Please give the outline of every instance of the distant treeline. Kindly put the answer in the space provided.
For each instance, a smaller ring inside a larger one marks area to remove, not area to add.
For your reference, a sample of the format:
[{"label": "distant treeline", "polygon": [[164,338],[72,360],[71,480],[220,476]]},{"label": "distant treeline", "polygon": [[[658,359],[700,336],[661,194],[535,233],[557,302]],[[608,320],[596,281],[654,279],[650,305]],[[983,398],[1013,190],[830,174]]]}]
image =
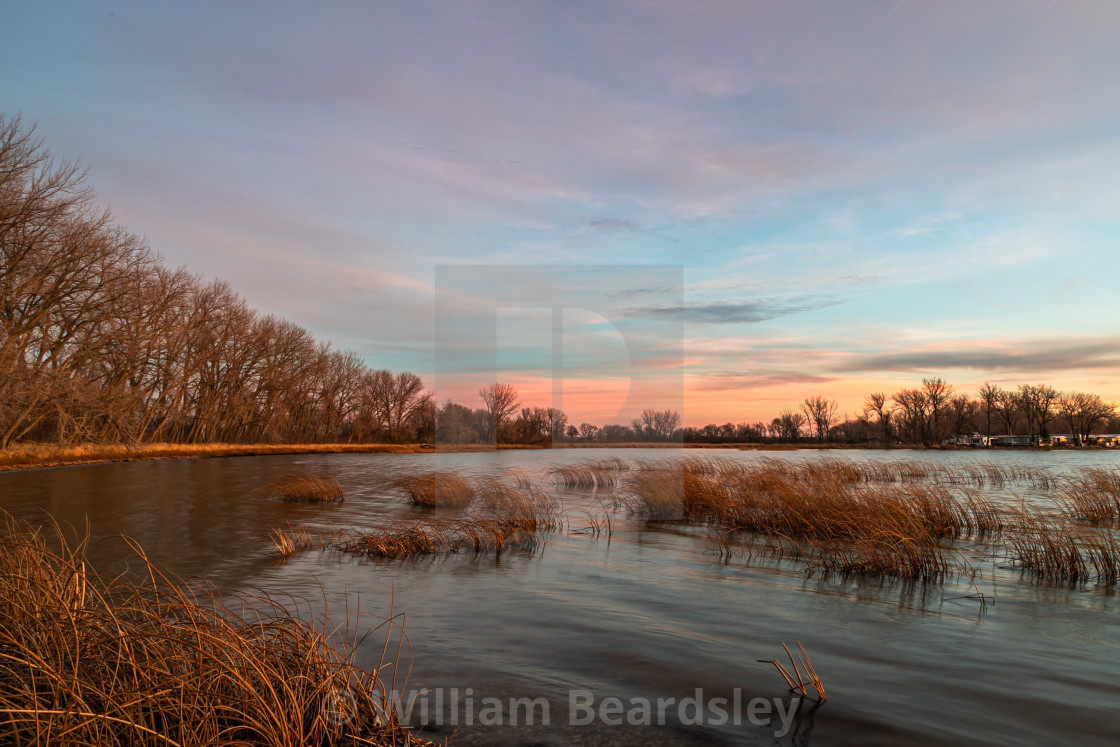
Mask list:
[{"label": "distant treeline", "polygon": [[939,379],[925,379],[920,388],[869,395],[860,415],[840,421],[835,402],[816,395],[770,421],[683,428],[679,412],[647,409],[628,425],[571,424],[564,413],[553,408],[522,407],[514,387],[498,382],[480,390],[480,408],[448,401],[438,406],[418,375],[370,369],[355,353],[335,350],[295,324],[254,311],[226,284],[167,267],[139,236],[113,224],[107,211],[98,209],[78,165],[53,160],[31,128],[0,115],[0,450],[20,440],[59,443],[338,443],[549,444],[561,442],[795,443],[805,441],[856,443],[935,443],[958,434],[1026,434],[1037,440],[1058,429],[1082,439],[1092,432],[1120,430],[1115,407],[1090,394],[1057,391],[1046,385],[1023,385],[1012,391],[987,384],[972,398]]},{"label": "distant treeline", "polygon": [[840,420],[836,401],[819,396],[807,397],[797,410],[787,409],[769,422],[712,424],[699,428],[684,428],[683,441],[690,443],[748,443],[752,442],[795,443],[810,441],[821,443],[884,444],[898,443],[932,445],[961,437],[982,436],[984,441],[995,435],[1022,435],[1035,444],[1048,440],[1052,434],[1068,434],[1075,445],[1083,445],[1091,434],[1120,432],[1120,421],[1115,404],[1104,402],[1098,394],[1059,391],[1047,384],[1023,385],[1008,390],[986,382],[974,395],[955,391],[954,386],[939,378],[925,378],[919,388],[904,389],[889,395],[879,392],[868,395],[859,414]]}]

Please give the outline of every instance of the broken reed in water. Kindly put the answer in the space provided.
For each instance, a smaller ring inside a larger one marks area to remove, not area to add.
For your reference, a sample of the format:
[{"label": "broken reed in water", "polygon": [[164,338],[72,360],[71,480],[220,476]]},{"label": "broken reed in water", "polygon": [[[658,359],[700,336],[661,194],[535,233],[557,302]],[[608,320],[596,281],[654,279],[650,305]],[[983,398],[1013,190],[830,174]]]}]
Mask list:
[{"label": "broken reed in water", "polygon": [[796,659],[784,642],[781,644],[789,659],[793,671],[792,673],[778,660],[758,660],[759,663],[768,663],[773,665],[789,686],[789,693],[805,696],[810,686],[818,693],[819,702],[823,703],[828,697],[821,680],[817,674],[802,644],[798,641],[797,645],[799,652]]},{"label": "broken reed in water", "polygon": [[272,484],[273,489],[282,500],[294,502],[335,502],[344,500],[344,490],[335,478],[328,476],[304,475],[289,478],[280,483]]},{"label": "broken reed in water", "polygon": [[452,520],[429,518],[412,521],[394,521],[370,530],[346,530],[339,532],[330,545],[344,552],[386,558],[464,551],[501,551],[507,547],[534,548],[543,533],[558,530],[562,524],[558,501],[519,476],[513,485],[494,478],[480,477],[468,486],[477,498],[478,510],[465,517]]},{"label": "broken reed in water", "polygon": [[395,483],[395,487],[403,491],[413,505],[435,508],[439,507],[460,508],[468,506],[474,498],[474,491],[469,481],[458,473],[449,471],[431,471],[420,475],[402,478]]},{"label": "broken reed in water", "polygon": [[424,744],[399,724],[387,697],[396,686],[377,679],[380,666],[367,673],[355,664],[356,641],[341,631],[309,623],[272,599],[245,594],[225,595],[166,576],[148,562],[141,548],[130,542],[145,580],[97,576],[84,560],[85,540],[70,544],[57,526],[36,529],[7,517],[0,521],[0,744],[173,746],[178,745],[407,745]]}]

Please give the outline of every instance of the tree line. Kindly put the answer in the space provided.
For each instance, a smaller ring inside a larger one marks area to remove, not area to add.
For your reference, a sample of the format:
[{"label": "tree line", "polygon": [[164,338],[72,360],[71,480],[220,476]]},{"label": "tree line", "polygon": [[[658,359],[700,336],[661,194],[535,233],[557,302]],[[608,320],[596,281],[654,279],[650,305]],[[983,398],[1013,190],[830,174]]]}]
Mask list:
[{"label": "tree line", "polygon": [[0,119],[0,449],[20,440],[50,441],[65,445],[81,442],[241,442],[412,441],[430,439],[434,425],[431,398],[418,375],[369,369],[356,354],[317,341],[304,327],[252,310],[228,284],[167,267],[140,237],[114,224],[108,211],[97,208],[79,165],[56,160],[19,118]]}]

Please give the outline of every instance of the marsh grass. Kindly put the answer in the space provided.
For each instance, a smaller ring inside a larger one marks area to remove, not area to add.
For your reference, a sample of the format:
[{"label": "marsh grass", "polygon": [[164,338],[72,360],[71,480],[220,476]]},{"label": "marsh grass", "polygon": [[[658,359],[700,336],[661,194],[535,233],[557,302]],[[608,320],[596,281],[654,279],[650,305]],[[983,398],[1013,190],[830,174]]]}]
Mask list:
[{"label": "marsh grass", "polygon": [[948,541],[965,536],[995,534],[1003,528],[1003,514],[990,498],[976,489],[935,484],[870,484],[863,465],[824,460],[800,464],[769,460],[751,464],[707,458],[690,458],[674,461],[647,461],[626,478],[615,497],[616,505],[633,515],[648,519],[710,524],[723,529],[716,547],[723,555],[728,551],[731,534],[740,534],[751,543],[763,538],[769,551],[804,560],[808,570],[928,579],[971,572]]},{"label": "marsh grass", "polygon": [[292,502],[313,502],[320,503],[339,502],[344,500],[344,490],[335,478],[329,476],[313,475],[301,475],[288,478],[282,482],[270,484],[275,494],[282,500]]},{"label": "marsh grass", "polygon": [[372,529],[338,531],[329,546],[343,552],[382,558],[394,558],[465,551],[478,553],[492,551],[499,553],[507,548],[533,549],[538,545],[544,533],[560,530],[563,526],[561,506],[557,500],[538,488],[522,475],[514,475],[512,483],[489,477],[476,478],[469,486],[475,498],[475,510],[465,516],[454,519],[427,518],[391,521]]},{"label": "marsh grass", "polygon": [[273,529],[270,533],[270,539],[273,545],[275,554],[282,558],[290,558],[298,552],[312,548],[314,543],[310,532],[301,524],[294,525],[289,524],[287,529]]},{"label": "marsh grass", "polygon": [[611,466],[604,466],[596,462],[583,462],[571,465],[557,466],[549,470],[549,476],[556,485],[572,488],[588,489],[609,488],[615,487],[617,480],[616,473],[619,468]]},{"label": "marsh grass", "polygon": [[414,505],[432,508],[465,508],[474,500],[474,491],[469,481],[458,473],[449,471],[431,471],[421,475],[407,477],[397,481],[394,486],[404,492],[410,502]]},{"label": "marsh grass", "polygon": [[1070,517],[1096,525],[1117,524],[1120,520],[1120,470],[1103,468],[1084,468],[1078,473],[1067,478],[1060,486],[1057,492],[1059,503]]},{"label": "marsh grass", "polygon": [[1015,522],[1010,526],[1006,540],[1008,553],[1013,564],[1027,572],[1038,581],[1049,583],[1067,582],[1074,583],[1094,582],[1104,584],[1113,584],[1120,580],[1120,533],[1106,528],[1080,526],[1064,521],[1064,517],[1049,515],[1037,509],[1022,508],[1015,512]]},{"label": "marsh grass", "polygon": [[85,540],[72,541],[55,525],[38,529],[6,517],[0,526],[0,743],[18,745],[233,745],[409,745],[422,743],[398,723],[388,700],[390,690],[377,676],[386,661],[369,673],[356,666],[354,656],[362,638],[339,628],[308,622],[288,607],[266,596],[228,594],[167,576],[149,562],[139,546],[129,541],[141,574],[100,577],[84,562]]}]

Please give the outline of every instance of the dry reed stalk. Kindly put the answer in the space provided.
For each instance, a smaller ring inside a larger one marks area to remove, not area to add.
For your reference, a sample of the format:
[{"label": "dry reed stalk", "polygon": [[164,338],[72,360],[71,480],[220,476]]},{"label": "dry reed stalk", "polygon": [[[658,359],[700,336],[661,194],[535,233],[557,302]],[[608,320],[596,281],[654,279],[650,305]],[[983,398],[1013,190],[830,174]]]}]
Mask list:
[{"label": "dry reed stalk", "polygon": [[[0,525],[0,743],[79,745],[281,745],[410,745],[422,743],[397,721],[388,690],[378,677],[381,665],[368,673],[355,665],[355,652],[360,641],[334,629],[309,623],[271,598],[246,594],[223,594],[202,585],[190,585],[168,576],[149,563],[140,546],[128,542],[141,564],[142,582],[125,575],[101,577],[88,568],[84,560],[85,539],[73,545],[55,524],[38,530],[8,517]],[[334,707],[340,699],[347,708],[340,719]]]},{"label": "dry reed stalk", "polygon": [[414,505],[433,508],[463,508],[469,505],[474,498],[474,491],[469,481],[458,473],[447,471],[431,471],[418,476],[407,477],[397,481],[394,486],[403,491]]},{"label": "dry reed stalk", "polygon": [[803,696],[808,695],[808,688],[812,687],[817,692],[819,702],[827,701],[828,697],[821,680],[817,674],[803,646],[798,641],[797,645],[799,652],[796,657],[784,643],[781,644],[789,659],[793,674],[778,660],[758,660],[759,663],[767,663],[773,665],[789,686],[789,694],[797,693]]},{"label": "dry reed stalk", "polygon": [[1065,478],[1058,490],[1058,499],[1064,510],[1070,517],[1096,525],[1120,523],[1120,470],[1103,468],[1084,468],[1080,472]]},{"label": "dry reed stalk", "polygon": [[293,525],[289,523],[287,529],[274,529],[270,531],[270,536],[275,552],[279,557],[288,559],[300,551],[310,549],[313,545],[312,536],[302,524]]},{"label": "dry reed stalk", "polygon": [[616,468],[603,466],[594,462],[584,462],[571,465],[553,467],[549,472],[549,476],[555,484],[566,487],[585,489],[612,488],[616,485]]},{"label": "dry reed stalk", "polygon": [[336,502],[344,500],[344,490],[335,478],[329,476],[309,475],[291,477],[280,483],[270,484],[277,496],[286,501],[295,502]]},{"label": "dry reed stalk", "polygon": [[1022,509],[1017,512],[1007,540],[1008,551],[1013,563],[1033,575],[1037,580],[1050,583],[1064,582],[1079,583],[1094,581],[1098,583],[1114,583],[1120,579],[1120,533],[1106,529],[1074,526],[1064,522],[1062,518],[1045,514],[1037,510]]}]

